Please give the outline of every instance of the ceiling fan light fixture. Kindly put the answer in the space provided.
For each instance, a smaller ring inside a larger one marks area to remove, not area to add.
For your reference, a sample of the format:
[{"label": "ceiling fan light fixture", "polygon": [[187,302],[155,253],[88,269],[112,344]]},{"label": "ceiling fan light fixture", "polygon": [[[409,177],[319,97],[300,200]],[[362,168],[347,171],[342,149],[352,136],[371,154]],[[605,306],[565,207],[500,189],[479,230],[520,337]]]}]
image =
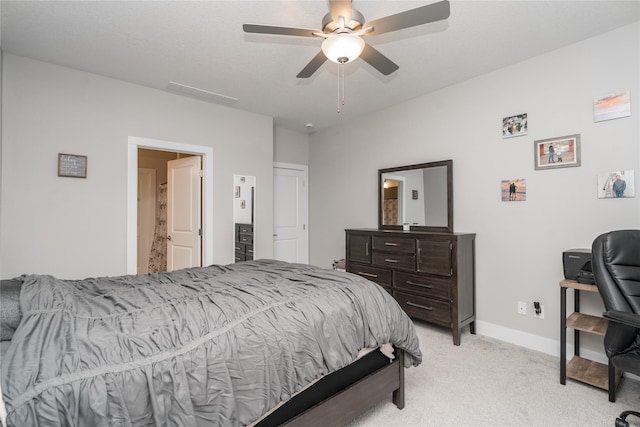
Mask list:
[{"label": "ceiling fan light fixture", "polygon": [[335,63],[344,63],[352,61],[360,56],[365,46],[365,43],[361,36],[345,33],[330,36],[323,41],[321,48],[327,59]]}]

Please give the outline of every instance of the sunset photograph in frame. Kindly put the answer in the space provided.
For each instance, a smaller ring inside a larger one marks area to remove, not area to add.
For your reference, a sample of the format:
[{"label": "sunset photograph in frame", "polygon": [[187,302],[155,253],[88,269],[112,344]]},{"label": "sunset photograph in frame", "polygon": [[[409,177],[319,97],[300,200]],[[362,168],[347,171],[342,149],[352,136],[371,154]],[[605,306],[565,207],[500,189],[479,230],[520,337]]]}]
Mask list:
[{"label": "sunset photograph in frame", "polygon": [[594,121],[598,122],[620,118],[631,116],[630,101],[630,91],[625,91],[600,97],[594,98]]},{"label": "sunset photograph in frame", "polygon": [[526,179],[511,179],[509,180],[501,180],[501,199],[503,202],[514,201],[526,201]]}]

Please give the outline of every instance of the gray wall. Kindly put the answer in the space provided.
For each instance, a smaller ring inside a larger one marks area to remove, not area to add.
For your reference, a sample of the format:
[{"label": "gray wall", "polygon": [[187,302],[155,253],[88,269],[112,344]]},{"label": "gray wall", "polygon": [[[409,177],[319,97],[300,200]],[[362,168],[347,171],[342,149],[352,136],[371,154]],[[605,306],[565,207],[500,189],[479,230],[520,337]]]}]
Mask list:
[{"label": "gray wall", "polygon": [[[617,170],[635,170],[636,188],[640,174],[639,63],[639,27],[638,23],[444,89],[362,118],[347,125],[312,134],[309,142],[311,263],[329,267],[332,260],[344,257],[344,228],[377,227],[377,169],[447,159],[453,159],[455,232],[477,232],[477,308],[479,332],[551,353],[559,353],[559,282],[563,277],[561,253],[568,248],[589,247],[598,234],[614,229],[640,228],[640,195],[622,200],[597,199],[597,173]],[[533,141],[570,134],[581,134],[582,167],[534,171]],[[631,90],[632,117],[596,123],[593,119],[593,98],[625,90]],[[507,139],[501,137],[502,118],[521,113],[529,114],[529,133],[525,136]],[[527,202],[501,202],[500,180],[523,178],[527,180]],[[545,305],[545,320],[533,318],[530,314],[533,300]],[[529,303],[529,316],[516,314],[517,300]],[[595,314],[602,311],[601,302],[584,297],[586,303]],[[345,191],[335,191],[335,182],[343,183]],[[592,344],[601,351],[601,341]]]},{"label": "gray wall", "polygon": [[[233,177],[235,173],[257,176],[258,191],[256,203],[256,254],[266,259],[273,255],[273,123],[270,117],[245,112],[13,55],[5,54],[3,64],[3,141],[0,234],[0,256],[3,262],[2,278],[6,278],[25,273],[44,273],[69,278],[126,273],[127,249],[126,245],[128,136],[133,136],[196,145],[213,147],[213,262],[224,264],[233,262]],[[88,156],[88,179],[57,178],[57,154],[61,152]]]},{"label": "gray wall", "polygon": [[304,165],[308,165],[309,161],[308,137],[306,133],[298,132],[278,127],[274,127],[274,161],[276,162],[296,164]]}]

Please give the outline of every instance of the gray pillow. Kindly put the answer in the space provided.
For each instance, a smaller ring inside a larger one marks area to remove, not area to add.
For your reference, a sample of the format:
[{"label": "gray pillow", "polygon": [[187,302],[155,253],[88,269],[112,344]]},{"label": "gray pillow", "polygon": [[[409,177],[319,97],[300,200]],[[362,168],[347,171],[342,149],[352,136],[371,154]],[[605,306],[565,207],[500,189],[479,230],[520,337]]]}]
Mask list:
[{"label": "gray pillow", "polygon": [[11,340],[12,337],[21,319],[20,305],[19,303],[22,280],[18,279],[13,279],[9,280],[0,280],[0,341]]}]

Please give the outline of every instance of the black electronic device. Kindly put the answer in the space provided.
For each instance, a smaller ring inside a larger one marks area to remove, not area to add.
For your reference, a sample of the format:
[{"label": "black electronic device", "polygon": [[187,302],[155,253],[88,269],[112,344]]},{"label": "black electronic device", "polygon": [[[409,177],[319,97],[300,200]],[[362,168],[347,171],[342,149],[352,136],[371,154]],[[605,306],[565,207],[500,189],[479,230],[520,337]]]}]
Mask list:
[{"label": "black electronic device", "polygon": [[563,266],[565,279],[578,281],[579,283],[590,284],[595,284],[595,282],[591,266],[591,249],[571,249],[563,252]]}]

